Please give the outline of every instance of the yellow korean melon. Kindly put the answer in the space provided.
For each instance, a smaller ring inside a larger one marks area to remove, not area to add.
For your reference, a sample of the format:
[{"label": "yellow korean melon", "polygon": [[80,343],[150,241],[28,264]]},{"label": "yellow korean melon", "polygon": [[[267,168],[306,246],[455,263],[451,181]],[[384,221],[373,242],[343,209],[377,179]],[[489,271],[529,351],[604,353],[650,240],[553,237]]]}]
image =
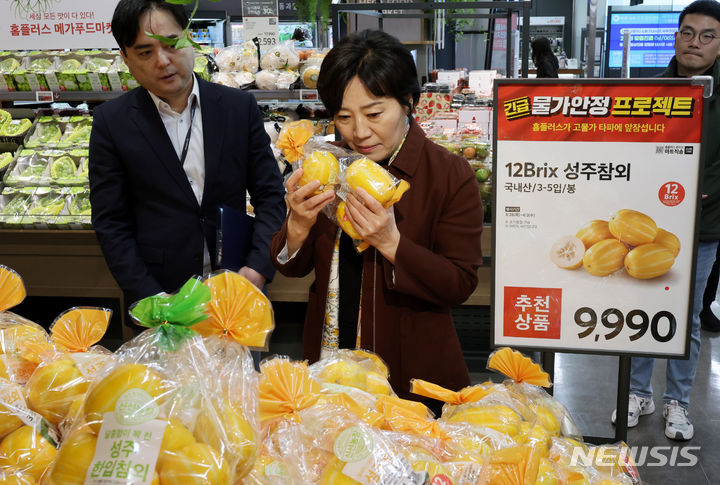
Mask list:
[{"label": "yellow korean melon", "polygon": [[0,471],[0,482],[4,485],[37,485],[38,482],[31,477],[24,473],[14,469],[9,469],[4,471]]},{"label": "yellow korean melon", "polygon": [[314,180],[318,180],[321,185],[319,189],[314,192],[316,195],[326,190],[331,189],[336,182],[339,174],[339,164],[337,159],[330,151],[320,150],[313,152],[303,160],[302,165],[303,173],[298,182],[298,186],[303,186]]},{"label": "yellow korean melon", "polygon": [[516,435],[520,430],[521,417],[512,409],[507,406],[499,404],[482,406],[474,406],[468,407],[452,415],[448,420],[455,422],[466,422],[476,426],[489,428],[503,433],[512,437]]},{"label": "yellow korean melon", "polygon": [[97,439],[94,434],[87,432],[75,432],[64,441],[58,452],[56,459],[49,477],[49,485],[81,485],[84,483],[87,471],[94,457]]},{"label": "yellow korean melon", "polygon": [[554,469],[550,460],[546,458],[541,458],[539,464],[537,477],[536,478],[535,485],[558,485],[558,480],[557,475]]},{"label": "yellow korean melon", "polygon": [[367,379],[367,373],[362,366],[353,361],[341,359],[327,364],[318,375],[318,379],[322,384],[323,382],[353,387],[365,390]]},{"label": "yellow korean melon", "polygon": [[661,228],[658,228],[657,234],[653,242],[653,243],[662,245],[667,248],[672,252],[675,258],[679,253],[681,248],[681,244],[679,238],[674,234]]},{"label": "yellow korean melon", "polygon": [[19,351],[18,344],[28,340],[33,341],[41,341],[46,340],[46,335],[42,328],[31,325],[18,324],[0,330],[0,354],[4,353],[7,354],[14,353]]},{"label": "yellow korean melon", "polygon": [[667,273],[674,263],[675,258],[672,251],[663,245],[652,243],[639,246],[630,251],[624,259],[624,264],[627,271],[632,277],[639,279],[649,279],[658,277]]},{"label": "yellow korean melon", "polygon": [[35,371],[26,385],[28,406],[43,416],[50,422],[55,425],[59,424],[68,413],[73,401],[86,393],[90,383],[85,379],[74,361],[68,357],[39,366]]},{"label": "yellow korean melon", "polygon": [[55,459],[57,452],[56,447],[29,426],[25,425],[6,436],[0,443],[0,467],[13,467],[22,471],[37,482]]},{"label": "yellow korean melon", "polygon": [[323,470],[318,483],[320,485],[361,485],[359,482],[342,473],[342,469],[347,464],[336,457],[333,457]]},{"label": "yellow korean melon", "polygon": [[15,411],[11,410],[1,403],[0,404],[0,438],[2,438],[19,428],[24,424],[15,413]]},{"label": "yellow korean melon", "polygon": [[201,443],[195,443],[186,446],[165,458],[162,463],[159,470],[159,485],[222,485],[229,484],[231,475],[227,464],[221,453],[209,445]]},{"label": "yellow korean melon", "polygon": [[621,209],[612,215],[608,223],[609,230],[615,238],[631,246],[636,246],[653,242],[657,234],[657,226],[655,222],[652,218],[641,212],[629,209]]},{"label": "yellow korean melon", "polygon": [[625,257],[628,253],[627,247],[620,241],[616,239],[606,239],[596,243],[586,251],[583,257],[583,266],[589,273],[595,276],[606,276],[611,274],[622,268]]},{"label": "yellow korean melon", "polygon": [[367,158],[362,158],[353,162],[348,168],[345,175],[346,181],[353,190],[360,188],[364,189],[371,196],[383,205],[389,204],[394,195],[395,189],[395,185],[392,177],[388,171],[375,162]]},{"label": "yellow korean melon", "polygon": [[588,249],[594,244],[605,239],[609,239],[614,237],[610,231],[608,222],[603,220],[592,220],[581,227],[576,234],[576,237],[582,240],[586,249]]},{"label": "yellow korean melon", "polygon": [[227,399],[221,409],[215,408],[217,414],[208,406],[203,407],[196,421],[194,434],[199,442],[211,445],[214,449],[221,450],[228,463],[234,466],[236,471],[240,474],[244,474],[252,466],[257,448],[257,438],[255,432],[250,424],[243,415],[242,408],[232,405]]},{"label": "yellow korean melon", "polygon": [[190,431],[178,418],[170,418],[165,428],[162,440],[156,468],[160,468],[165,459],[181,449],[196,442],[194,435]]},{"label": "yellow korean melon", "polygon": [[121,365],[115,369],[92,387],[88,393],[84,405],[85,420],[92,428],[95,433],[99,432],[103,417],[105,413],[114,411],[118,399],[126,392],[133,389],[138,389],[147,393],[160,404],[164,401],[165,393],[170,390],[169,384],[165,381],[155,371],[144,365],[135,363]]},{"label": "yellow korean melon", "polygon": [[341,201],[338,205],[336,211],[336,218],[338,224],[347,235],[354,239],[358,240],[362,240],[362,236],[356,231],[349,219],[346,218],[346,201]]}]

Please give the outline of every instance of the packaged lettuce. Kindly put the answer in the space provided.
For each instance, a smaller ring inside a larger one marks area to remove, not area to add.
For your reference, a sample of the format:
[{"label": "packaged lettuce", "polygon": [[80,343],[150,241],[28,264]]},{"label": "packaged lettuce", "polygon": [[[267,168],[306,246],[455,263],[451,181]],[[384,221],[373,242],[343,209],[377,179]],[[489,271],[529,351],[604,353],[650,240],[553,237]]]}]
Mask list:
[{"label": "packaged lettuce", "polygon": [[3,152],[5,153],[0,153],[0,172],[1,172],[12,162],[13,158],[13,154],[10,152]]},{"label": "packaged lettuce", "polygon": [[62,133],[60,125],[51,117],[42,117],[37,124],[34,132],[26,144],[27,147],[31,148],[43,146],[56,146],[61,139]]},{"label": "packaged lettuce", "polygon": [[0,136],[13,137],[18,137],[23,135],[31,128],[32,122],[26,118],[21,119],[14,119],[5,124],[0,130]]}]

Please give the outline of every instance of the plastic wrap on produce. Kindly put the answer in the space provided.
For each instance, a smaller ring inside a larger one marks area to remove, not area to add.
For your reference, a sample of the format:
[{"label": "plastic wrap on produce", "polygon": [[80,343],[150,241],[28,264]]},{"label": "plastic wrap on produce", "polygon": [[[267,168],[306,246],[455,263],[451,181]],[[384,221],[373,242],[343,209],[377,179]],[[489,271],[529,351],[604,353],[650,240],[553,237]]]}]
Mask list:
[{"label": "plastic wrap on produce", "polygon": [[[175,295],[160,294],[140,301],[131,307],[131,315],[138,322],[151,328],[122,346],[116,353],[114,361],[93,380],[79,415],[59,451],[59,457],[49,474],[49,484],[100,483],[149,483],[157,477],[168,483],[232,483],[250,468],[255,451],[254,417],[245,413],[252,405],[252,383],[229,381],[233,377],[246,378],[248,355],[243,352],[206,344],[190,327],[207,319],[206,306],[212,297],[210,291],[200,279],[191,278]],[[228,374],[228,361],[235,367],[234,373]],[[207,378],[224,372],[223,378]]]},{"label": "plastic wrap on produce", "polygon": [[282,150],[286,159],[293,163],[293,169],[302,168],[303,174],[298,182],[298,186],[303,186],[316,179],[321,183],[317,193],[334,188],[337,197],[321,211],[332,221],[338,224],[354,241],[356,249],[361,252],[369,247],[352,225],[346,213],[346,200],[349,195],[357,196],[357,190],[362,189],[387,209],[400,200],[402,196],[410,187],[409,183],[395,177],[386,169],[377,163],[360,155],[323,142],[318,142],[312,138],[312,124],[308,119],[286,125],[280,133],[276,146]]}]

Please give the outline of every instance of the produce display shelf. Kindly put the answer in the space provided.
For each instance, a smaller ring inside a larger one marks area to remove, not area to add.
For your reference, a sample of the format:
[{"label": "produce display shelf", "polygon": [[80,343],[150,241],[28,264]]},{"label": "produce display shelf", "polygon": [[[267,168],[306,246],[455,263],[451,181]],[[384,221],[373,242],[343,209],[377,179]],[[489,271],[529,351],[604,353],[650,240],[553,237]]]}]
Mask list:
[{"label": "produce display shelf", "polygon": [[[81,101],[97,101],[113,99],[123,94],[123,91],[57,91],[52,93],[54,102]],[[42,102],[53,102],[52,100],[42,98],[42,95],[38,96],[38,92],[29,91],[16,91],[14,92],[0,92],[0,100],[5,101],[19,101]]]},{"label": "produce display shelf", "polygon": [[[316,90],[299,89],[293,90],[247,90],[259,100],[277,100],[281,101],[296,100],[310,102],[319,102]],[[112,99],[126,93],[123,91],[54,91],[53,96],[55,102],[76,101],[100,101]],[[52,102],[48,99],[42,99],[38,100],[38,93],[33,91],[4,91],[0,93],[0,100],[6,101]]]}]

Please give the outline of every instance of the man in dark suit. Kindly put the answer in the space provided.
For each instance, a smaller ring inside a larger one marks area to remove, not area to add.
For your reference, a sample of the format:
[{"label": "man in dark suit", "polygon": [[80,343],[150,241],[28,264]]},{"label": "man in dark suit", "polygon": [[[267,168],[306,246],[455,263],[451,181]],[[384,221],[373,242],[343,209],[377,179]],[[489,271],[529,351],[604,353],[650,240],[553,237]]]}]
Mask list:
[{"label": "man in dark suit", "polygon": [[120,0],[113,15],[112,30],[128,67],[141,86],[120,97],[102,104],[95,110],[90,146],[90,198],[92,205],[92,221],[108,266],[124,293],[126,305],[158,292],[174,292],[193,274],[206,274],[215,267],[215,237],[217,209],[223,205],[246,211],[246,189],[250,194],[255,217],[252,245],[246,264],[239,272],[260,288],[275,274],[268,253],[270,239],[282,224],[285,215],[284,188],[256,102],[251,94],[202,81],[193,74],[193,47],[177,49],[149,35],[154,34],[172,38],[181,36],[188,17],[183,7],[160,0]]}]

